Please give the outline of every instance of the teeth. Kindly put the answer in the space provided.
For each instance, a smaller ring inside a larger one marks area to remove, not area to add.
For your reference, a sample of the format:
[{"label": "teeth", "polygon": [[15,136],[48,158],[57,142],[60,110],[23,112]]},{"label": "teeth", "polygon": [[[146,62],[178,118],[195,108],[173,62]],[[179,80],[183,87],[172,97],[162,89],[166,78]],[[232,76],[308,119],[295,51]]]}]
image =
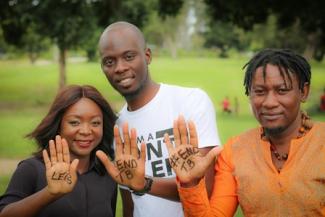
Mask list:
[{"label": "teeth", "polygon": [[91,144],[90,143],[90,141],[78,141],[79,144],[83,146]]},{"label": "teeth", "polygon": [[120,81],[121,84],[126,84],[130,83],[132,79],[131,78],[127,78]]}]

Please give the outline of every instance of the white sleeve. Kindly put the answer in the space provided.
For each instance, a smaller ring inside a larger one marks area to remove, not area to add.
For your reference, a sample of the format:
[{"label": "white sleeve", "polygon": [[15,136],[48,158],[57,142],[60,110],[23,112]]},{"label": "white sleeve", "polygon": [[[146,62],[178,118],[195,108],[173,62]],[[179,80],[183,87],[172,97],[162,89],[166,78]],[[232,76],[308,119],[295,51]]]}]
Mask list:
[{"label": "white sleeve", "polygon": [[185,116],[186,119],[194,121],[198,135],[199,142],[198,147],[201,148],[221,145],[221,144],[217,128],[216,118],[216,114],[214,106],[212,102],[207,93],[200,89],[195,88],[191,93],[191,96],[188,97],[186,101],[187,103],[186,108],[184,108]]}]

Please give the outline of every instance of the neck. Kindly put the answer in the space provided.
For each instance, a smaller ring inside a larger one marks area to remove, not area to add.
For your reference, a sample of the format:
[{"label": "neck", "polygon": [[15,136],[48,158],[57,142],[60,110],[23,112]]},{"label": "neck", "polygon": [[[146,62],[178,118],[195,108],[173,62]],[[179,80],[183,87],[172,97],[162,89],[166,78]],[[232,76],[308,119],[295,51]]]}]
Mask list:
[{"label": "neck", "polygon": [[282,132],[271,134],[273,133],[267,133],[266,131],[266,135],[269,139],[272,144],[276,146],[283,146],[290,145],[291,140],[297,138],[299,134],[299,130],[301,127],[302,123],[302,119],[300,113],[299,114],[294,121],[287,127],[281,131]]},{"label": "neck", "polygon": [[151,101],[156,95],[159,89],[160,85],[157,83],[151,80],[142,90],[137,96],[131,99],[125,99],[127,100],[128,108],[129,111],[134,111],[139,109]]}]

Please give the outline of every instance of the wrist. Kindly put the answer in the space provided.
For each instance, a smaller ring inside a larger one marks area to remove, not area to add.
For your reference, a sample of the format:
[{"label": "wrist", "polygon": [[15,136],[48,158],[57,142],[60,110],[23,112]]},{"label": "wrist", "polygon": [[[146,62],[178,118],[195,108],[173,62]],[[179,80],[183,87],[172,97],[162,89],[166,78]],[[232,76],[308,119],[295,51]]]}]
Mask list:
[{"label": "wrist", "polygon": [[178,182],[180,187],[186,188],[190,188],[198,185],[202,178],[201,179],[199,178],[186,182],[180,181],[178,177],[176,177],[177,182]]},{"label": "wrist", "polygon": [[53,192],[48,185],[47,187],[46,185],[45,189],[44,189],[48,196],[53,199],[56,199],[63,196],[64,194],[60,192]]},{"label": "wrist", "polygon": [[63,196],[63,194],[59,193],[52,192],[50,188],[48,187],[50,186],[47,186],[42,190],[43,192],[44,197],[45,195],[46,201],[54,201]]},{"label": "wrist", "polygon": [[153,179],[150,177],[147,176],[143,179],[145,179],[144,186],[142,189],[138,190],[132,190],[132,193],[137,194],[135,195],[141,196],[147,193],[151,190],[152,182],[153,184]]}]

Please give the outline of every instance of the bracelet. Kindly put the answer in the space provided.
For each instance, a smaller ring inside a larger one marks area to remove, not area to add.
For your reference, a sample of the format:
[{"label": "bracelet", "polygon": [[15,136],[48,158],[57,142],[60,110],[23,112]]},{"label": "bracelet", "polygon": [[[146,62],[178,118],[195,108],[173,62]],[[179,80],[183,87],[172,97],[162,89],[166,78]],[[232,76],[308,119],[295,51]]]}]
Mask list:
[{"label": "bracelet", "polygon": [[151,177],[145,176],[145,185],[143,189],[142,190],[138,190],[138,191],[133,190],[132,193],[136,194],[134,195],[142,196],[147,193],[151,190],[152,182],[153,184],[153,179]]}]

